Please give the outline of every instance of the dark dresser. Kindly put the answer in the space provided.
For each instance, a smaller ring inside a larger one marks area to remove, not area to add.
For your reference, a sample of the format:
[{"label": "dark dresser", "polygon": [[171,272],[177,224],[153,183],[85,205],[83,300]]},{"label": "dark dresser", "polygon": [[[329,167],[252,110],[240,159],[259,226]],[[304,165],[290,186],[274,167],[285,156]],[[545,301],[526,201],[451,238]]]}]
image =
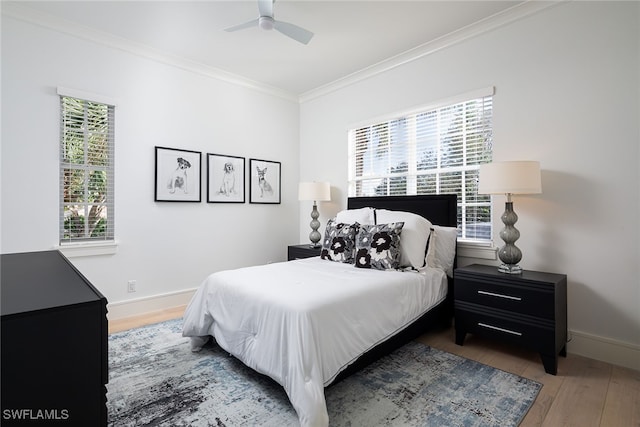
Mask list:
[{"label": "dark dresser", "polygon": [[108,354],[107,349],[108,331],[106,299],[59,251],[1,254],[1,407],[1,426],[50,425],[107,426],[106,387],[108,380]]},{"label": "dark dresser", "polygon": [[546,372],[555,375],[557,371],[558,355],[566,356],[567,328],[567,275],[525,270],[522,274],[507,274],[499,272],[496,267],[476,264],[467,267],[457,268],[454,272],[454,295],[456,343],[461,346],[467,333],[483,335],[520,345],[539,352]]}]

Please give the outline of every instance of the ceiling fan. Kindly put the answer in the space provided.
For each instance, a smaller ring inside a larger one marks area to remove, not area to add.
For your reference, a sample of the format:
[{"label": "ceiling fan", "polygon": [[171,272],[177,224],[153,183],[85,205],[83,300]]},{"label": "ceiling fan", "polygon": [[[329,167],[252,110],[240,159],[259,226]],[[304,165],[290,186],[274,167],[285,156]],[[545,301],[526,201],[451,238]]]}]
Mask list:
[{"label": "ceiling fan", "polygon": [[270,30],[274,29],[279,32],[305,45],[310,41],[314,34],[307,30],[296,25],[289,23],[275,20],[274,18],[273,7],[276,0],[258,0],[259,17],[258,18],[245,23],[230,27],[224,30],[228,32],[232,32],[257,26],[264,30]]}]

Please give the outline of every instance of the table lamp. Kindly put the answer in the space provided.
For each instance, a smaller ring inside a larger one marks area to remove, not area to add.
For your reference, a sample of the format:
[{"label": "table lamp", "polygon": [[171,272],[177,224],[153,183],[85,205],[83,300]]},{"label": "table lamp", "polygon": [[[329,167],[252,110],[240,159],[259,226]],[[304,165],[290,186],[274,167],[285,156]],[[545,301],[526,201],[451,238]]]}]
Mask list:
[{"label": "table lamp", "polygon": [[515,274],[522,274],[522,269],[518,264],[522,258],[522,252],[514,243],[520,237],[520,233],[515,227],[518,217],[513,209],[512,194],[541,194],[541,178],[539,161],[505,161],[484,164],[480,165],[478,194],[505,194],[507,198],[504,212],[501,217],[504,227],[499,234],[505,245],[499,249],[498,255],[503,264],[499,266],[498,270],[504,273]]},{"label": "table lamp", "polygon": [[316,202],[319,201],[330,201],[330,184],[327,182],[301,182],[299,185],[298,197],[300,201],[313,201],[313,208],[311,214],[312,221],[309,223],[312,230],[312,232],[308,235],[311,242],[310,247],[320,247],[319,243],[321,236],[318,230],[320,223],[318,220],[319,214]]}]

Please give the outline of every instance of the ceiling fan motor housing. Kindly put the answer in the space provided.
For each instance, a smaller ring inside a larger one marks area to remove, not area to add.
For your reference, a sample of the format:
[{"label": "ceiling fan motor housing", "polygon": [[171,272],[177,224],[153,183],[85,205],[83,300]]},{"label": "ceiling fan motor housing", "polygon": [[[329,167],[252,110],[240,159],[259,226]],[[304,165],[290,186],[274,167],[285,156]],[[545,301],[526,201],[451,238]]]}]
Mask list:
[{"label": "ceiling fan motor housing", "polygon": [[267,16],[260,16],[258,22],[259,27],[264,30],[272,30],[274,27],[274,21],[273,17]]}]

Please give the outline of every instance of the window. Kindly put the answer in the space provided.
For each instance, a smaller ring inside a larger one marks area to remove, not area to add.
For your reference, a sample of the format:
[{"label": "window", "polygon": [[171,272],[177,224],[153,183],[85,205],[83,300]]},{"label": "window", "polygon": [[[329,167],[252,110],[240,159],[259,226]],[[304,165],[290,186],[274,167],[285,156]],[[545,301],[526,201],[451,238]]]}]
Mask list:
[{"label": "window", "polygon": [[490,162],[492,157],[492,103],[493,87],[450,101],[349,130],[349,196],[375,196],[456,193],[458,198],[458,234],[460,239],[471,241],[491,242],[491,196],[477,194],[478,173],[480,164]]},{"label": "window", "polygon": [[66,96],[59,88],[61,117],[60,194],[60,243],[81,242],[114,241],[114,106],[105,103],[91,101],[72,96]]}]

